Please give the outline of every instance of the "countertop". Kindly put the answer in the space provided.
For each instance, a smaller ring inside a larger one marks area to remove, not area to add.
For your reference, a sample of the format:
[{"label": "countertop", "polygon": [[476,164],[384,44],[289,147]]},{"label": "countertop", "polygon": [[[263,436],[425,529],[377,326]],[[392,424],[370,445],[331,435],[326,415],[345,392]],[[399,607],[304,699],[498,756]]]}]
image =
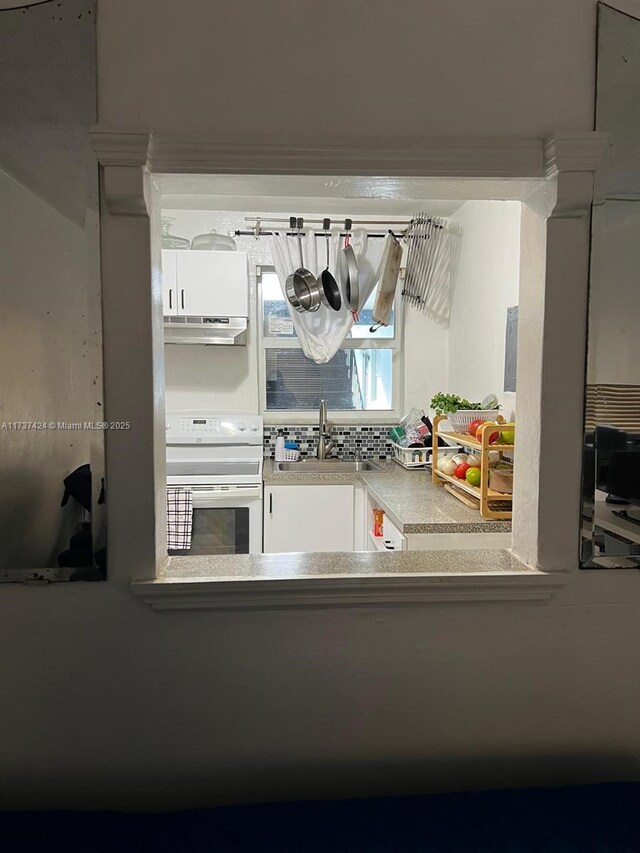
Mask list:
[{"label": "countertop", "polygon": [[445,602],[544,601],[566,584],[565,573],[549,574],[527,567],[505,550],[482,549],[387,552],[251,554],[172,557],[154,579],[134,581],[131,586],[133,592],[154,609],[159,611],[212,610],[267,610],[350,607],[411,606]]},{"label": "countertop", "polygon": [[431,469],[407,470],[392,461],[380,463],[384,470],[346,473],[280,472],[276,470],[274,460],[264,460],[264,481],[267,485],[316,483],[349,484],[361,483],[403,534],[458,533],[507,533],[511,531],[511,521],[485,520],[478,512],[466,506],[440,487],[431,483]]},{"label": "countertop", "polygon": [[247,580],[258,579],[267,580],[321,577],[353,577],[389,575],[460,574],[537,574],[535,570],[524,565],[505,550],[442,551],[366,552],[343,553],[339,552],[271,554],[210,555],[179,557],[171,557],[165,569],[158,573],[158,579],[199,578]]}]

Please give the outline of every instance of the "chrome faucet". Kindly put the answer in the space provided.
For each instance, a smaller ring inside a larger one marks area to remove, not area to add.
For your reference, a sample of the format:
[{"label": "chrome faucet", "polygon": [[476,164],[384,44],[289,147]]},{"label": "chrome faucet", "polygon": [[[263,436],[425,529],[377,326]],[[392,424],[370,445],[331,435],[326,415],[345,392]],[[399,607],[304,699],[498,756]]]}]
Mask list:
[{"label": "chrome faucet", "polygon": [[321,400],[319,410],[319,435],[316,456],[318,460],[326,460],[334,445],[329,429],[327,419],[327,409],[325,400]]}]

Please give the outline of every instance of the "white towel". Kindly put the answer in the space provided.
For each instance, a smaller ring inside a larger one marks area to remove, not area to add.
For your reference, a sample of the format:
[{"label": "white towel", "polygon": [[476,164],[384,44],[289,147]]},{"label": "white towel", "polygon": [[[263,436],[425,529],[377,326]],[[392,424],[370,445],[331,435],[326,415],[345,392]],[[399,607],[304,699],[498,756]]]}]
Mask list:
[{"label": "white towel", "polygon": [[190,550],[191,544],[193,513],[192,490],[181,488],[168,488],[167,493],[167,542],[168,550]]}]

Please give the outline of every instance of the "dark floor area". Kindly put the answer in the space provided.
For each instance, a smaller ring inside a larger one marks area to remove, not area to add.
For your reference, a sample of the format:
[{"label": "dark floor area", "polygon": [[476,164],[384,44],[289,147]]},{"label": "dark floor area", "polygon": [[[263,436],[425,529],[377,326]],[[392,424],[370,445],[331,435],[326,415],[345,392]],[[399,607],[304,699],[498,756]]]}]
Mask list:
[{"label": "dark floor area", "polygon": [[399,853],[458,853],[462,851],[544,853],[638,853],[640,849],[640,782],[545,789],[461,793],[375,799],[252,805],[154,815],[68,812],[0,813],[0,845],[4,853],[18,851],[104,853],[169,853],[248,851],[321,851],[325,853],[395,851]]}]

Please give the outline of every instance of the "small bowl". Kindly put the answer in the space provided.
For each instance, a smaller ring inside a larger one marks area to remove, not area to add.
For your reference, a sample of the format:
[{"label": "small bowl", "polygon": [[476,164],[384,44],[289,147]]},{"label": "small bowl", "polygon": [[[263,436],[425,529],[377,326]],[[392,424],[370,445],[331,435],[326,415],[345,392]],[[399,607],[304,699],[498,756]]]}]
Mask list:
[{"label": "small bowl", "polygon": [[489,471],[489,488],[494,491],[506,494],[513,494],[513,471],[499,470],[494,469]]}]

